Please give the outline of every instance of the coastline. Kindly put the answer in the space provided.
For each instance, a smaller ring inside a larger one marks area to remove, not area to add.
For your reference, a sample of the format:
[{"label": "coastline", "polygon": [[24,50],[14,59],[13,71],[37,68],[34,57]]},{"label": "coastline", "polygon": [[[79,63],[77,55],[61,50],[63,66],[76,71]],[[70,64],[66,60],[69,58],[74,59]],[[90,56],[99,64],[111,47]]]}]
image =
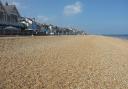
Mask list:
[{"label": "coastline", "polygon": [[128,40],[128,35],[122,35],[124,34],[120,35],[102,35],[105,36],[110,37],[117,38],[125,40]]}]

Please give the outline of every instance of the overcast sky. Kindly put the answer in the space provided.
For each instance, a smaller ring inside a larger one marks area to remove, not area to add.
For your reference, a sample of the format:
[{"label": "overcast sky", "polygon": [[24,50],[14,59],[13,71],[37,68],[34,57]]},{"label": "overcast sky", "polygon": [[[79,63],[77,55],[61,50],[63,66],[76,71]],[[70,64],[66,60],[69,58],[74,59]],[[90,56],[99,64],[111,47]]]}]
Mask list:
[{"label": "overcast sky", "polygon": [[[128,34],[128,0],[8,0],[9,2],[14,4],[18,7],[20,14],[21,12],[21,16],[30,17],[35,17],[38,21],[48,23],[50,23],[61,26],[72,26],[83,29],[87,32],[89,33],[100,34]],[[2,0],[4,1],[6,0]]]}]

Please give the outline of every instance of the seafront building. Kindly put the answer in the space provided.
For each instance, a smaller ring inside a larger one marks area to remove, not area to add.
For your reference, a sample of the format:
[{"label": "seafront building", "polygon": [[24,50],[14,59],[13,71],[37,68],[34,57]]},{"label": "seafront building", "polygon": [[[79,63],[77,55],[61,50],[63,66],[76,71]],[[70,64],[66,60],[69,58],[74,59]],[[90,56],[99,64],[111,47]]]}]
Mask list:
[{"label": "seafront building", "polygon": [[4,26],[5,25],[9,25],[18,26],[18,18],[19,20],[21,16],[20,15],[15,5],[9,5],[6,1],[6,3],[4,6],[0,0],[0,24]]},{"label": "seafront building", "polygon": [[26,33],[27,31],[27,34],[37,34],[37,32],[38,32],[40,28],[39,23],[36,22],[34,18],[31,18],[23,17],[19,20],[20,24],[24,25],[24,29],[21,29],[22,34],[23,33]]},{"label": "seafront building", "polygon": [[[20,25],[18,20],[19,20],[21,16],[20,15],[15,5],[10,5],[6,2],[4,5],[1,1],[1,0],[0,1],[0,34],[2,34],[7,35],[11,33],[14,34],[18,32],[19,31],[16,31],[14,30],[18,30],[19,27],[20,29]],[[12,30],[7,30],[7,29],[11,29]]]}]

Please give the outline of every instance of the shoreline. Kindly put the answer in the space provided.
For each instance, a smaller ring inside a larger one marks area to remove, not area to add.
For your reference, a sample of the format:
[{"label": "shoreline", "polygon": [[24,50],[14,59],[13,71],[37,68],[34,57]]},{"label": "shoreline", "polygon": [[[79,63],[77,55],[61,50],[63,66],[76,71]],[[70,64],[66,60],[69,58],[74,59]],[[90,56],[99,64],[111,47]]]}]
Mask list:
[{"label": "shoreline", "polygon": [[[14,35],[7,35],[3,36],[4,35],[0,36],[1,40],[3,38],[15,38],[13,39],[17,38],[21,38],[32,37],[58,37],[58,35],[50,36],[28,36]],[[77,36],[94,36],[98,37],[96,36],[101,37],[99,36],[103,37],[107,37],[119,39],[126,41],[128,40],[128,37],[124,38],[126,37],[120,37],[120,34],[118,38],[118,34],[117,36],[113,35],[74,35]],[[60,35],[59,37],[65,36],[63,37],[70,36],[75,36],[73,35]],[[122,34],[122,36],[123,36],[123,35]],[[127,35],[126,34],[126,36],[127,36]]]}]

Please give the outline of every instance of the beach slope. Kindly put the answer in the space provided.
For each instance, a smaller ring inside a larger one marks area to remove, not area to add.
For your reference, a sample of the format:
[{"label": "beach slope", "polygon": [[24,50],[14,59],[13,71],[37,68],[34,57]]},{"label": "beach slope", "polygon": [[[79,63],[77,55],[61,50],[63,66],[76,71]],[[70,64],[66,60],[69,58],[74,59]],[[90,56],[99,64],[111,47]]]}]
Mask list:
[{"label": "beach slope", "polygon": [[49,37],[14,37],[8,38],[10,37],[5,37],[0,38],[0,89],[128,89],[128,41],[109,37],[97,36],[57,36],[53,37],[51,36]]}]

